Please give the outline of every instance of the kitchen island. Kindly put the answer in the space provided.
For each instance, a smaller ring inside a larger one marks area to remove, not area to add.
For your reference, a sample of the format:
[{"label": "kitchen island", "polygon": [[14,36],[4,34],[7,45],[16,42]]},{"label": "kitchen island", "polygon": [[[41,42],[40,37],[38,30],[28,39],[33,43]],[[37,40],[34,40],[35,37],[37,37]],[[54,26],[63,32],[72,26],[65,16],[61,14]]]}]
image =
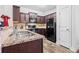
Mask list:
[{"label": "kitchen island", "polygon": [[27,30],[23,31],[18,31],[15,33],[10,34],[8,38],[2,42],[2,53],[42,53],[43,51],[43,39],[45,39],[45,37],[44,36],[31,31]]}]

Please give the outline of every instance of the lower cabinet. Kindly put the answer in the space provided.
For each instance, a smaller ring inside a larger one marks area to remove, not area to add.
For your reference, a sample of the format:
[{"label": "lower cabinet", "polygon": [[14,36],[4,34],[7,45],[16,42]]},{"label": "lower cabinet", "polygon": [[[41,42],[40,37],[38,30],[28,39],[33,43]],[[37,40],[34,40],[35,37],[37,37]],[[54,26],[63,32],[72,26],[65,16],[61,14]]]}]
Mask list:
[{"label": "lower cabinet", "polygon": [[40,28],[42,29],[36,29],[36,32],[42,35],[45,35],[46,37],[46,29]]},{"label": "lower cabinet", "polygon": [[36,39],[38,40],[30,41],[31,42],[26,42],[14,45],[6,47],[3,47],[2,49],[2,53],[43,53],[43,39]]}]

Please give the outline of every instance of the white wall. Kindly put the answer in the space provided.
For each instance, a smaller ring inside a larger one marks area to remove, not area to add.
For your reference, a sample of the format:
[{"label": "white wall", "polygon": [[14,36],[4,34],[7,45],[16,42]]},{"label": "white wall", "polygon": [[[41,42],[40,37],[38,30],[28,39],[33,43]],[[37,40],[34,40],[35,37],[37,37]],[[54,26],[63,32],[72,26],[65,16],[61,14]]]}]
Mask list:
[{"label": "white wall", "polygon": [[[1,51],[1,46],[2,38],[6,38],[13,30],[13,10],[12,5],[0,5],[0,18],[2,14],[5,15],[9,16],[10,18],[8,24],[9,22],[9,26],[10,28],[9,29],[4,31],[0,31],[0,53]],[[4,35],[5,33],[6,35],[4,37]],[[4,34],[3,34],[3,33],[4,33]]]},{"label": "white wall", "polygon": [[0,8],[0,17],[3,13],[3,15],[6,15],[10,17],[9,22],[9,27],[13,26],[13,10],[12,5],[1,5]]},{"label": "white wall", "polygon": [[56,23],[57,27],[56,25],[56,32],[57,30],[56,34],[56,38],[57,42],[55,43],[60,44],[60,39],[59,34],[60,36],[59,30],[60,32],[59,27],[59,13],[60,15],[59,10],[60,10],[60,6],[57,6],[56,9],[57,14],[56,12],[56,20],[57,18]]},{"label": "white wall", "polygon": [[10,17],[9,22],[9,27],[13,26],[13,9],[12,5],[5,5],[4,8],[4,13],[2,13]]},{"label": "white wall", "polygon": [[78,49],[79,49],[79,4],[78,6],[76,5],[74,6],[72,6],[72,50],[75,51]]},{"label": "white wall", "polygon": [[[3,9],[4,11],[2,4],[0,7],[0,17],[3,13]],[[2,38],[1,34],[1,30],[0,33],[0,53],[1,51],[1,36]]]}]

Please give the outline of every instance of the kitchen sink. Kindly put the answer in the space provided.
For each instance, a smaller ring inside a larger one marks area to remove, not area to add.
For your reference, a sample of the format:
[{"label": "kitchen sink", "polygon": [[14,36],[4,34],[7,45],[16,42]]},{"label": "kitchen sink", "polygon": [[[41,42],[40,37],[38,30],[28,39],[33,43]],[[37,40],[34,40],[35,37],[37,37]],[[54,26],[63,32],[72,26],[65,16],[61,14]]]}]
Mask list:
[{"label": "kitchen sink", "polygon": [[31,36],[36,35],[32,33],[27,31],[19,31],[15,34],[18,35],[27,36]]},{"label": "kitchen sink", "polygon": [[27,37],[29,38],[30,37],[36,34],[26,31],[18,31],[17,33],[16,31],[15,37],[16,35],[16,39],[23,39]]},{"label": "kitchen sink", "polygon": [[18,31],[15,33],[10,35],[10,37],[14,36],[13,37],[14,40],[18,39],[22,39],[20,40],[28,38],[34,35],[35,35],[35,34],[28,31]]}]

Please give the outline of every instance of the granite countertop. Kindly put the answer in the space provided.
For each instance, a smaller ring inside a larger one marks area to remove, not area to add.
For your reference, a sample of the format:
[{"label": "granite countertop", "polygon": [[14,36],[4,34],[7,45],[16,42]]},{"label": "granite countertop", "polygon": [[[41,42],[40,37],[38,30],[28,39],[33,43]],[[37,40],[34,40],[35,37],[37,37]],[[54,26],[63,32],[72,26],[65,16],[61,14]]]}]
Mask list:
[{"label": "granite countertop", "polygon": [[[20,44],[20,43],[29,42],[29,41],[38,40],[38,39],[45,39],[45,36],[36,33],[31,31],[33,31],[25,30],[25,31],[21,31],[21,32],[28,32],[34,35],[25,36],[25,37],[21,35],[21,38],[19,34],[19,37],[16,36],[15,34],[12,33],[8,38],[3,41],[2,43],[2,47],[12,46],[11,45]],[[19,32],[20,32],[20,31]]]},{"label": "granite countertop", "polygon": [[[46,24],[36,24],[36,29],[46,29]],[[26,25],[26,29],[28,29],[28,25]]]},{"label": "granite countertop", "polygon": [[42,28],[46,29],[46,24],[37,24],[36,27],[37,28],[39,29]]}]

